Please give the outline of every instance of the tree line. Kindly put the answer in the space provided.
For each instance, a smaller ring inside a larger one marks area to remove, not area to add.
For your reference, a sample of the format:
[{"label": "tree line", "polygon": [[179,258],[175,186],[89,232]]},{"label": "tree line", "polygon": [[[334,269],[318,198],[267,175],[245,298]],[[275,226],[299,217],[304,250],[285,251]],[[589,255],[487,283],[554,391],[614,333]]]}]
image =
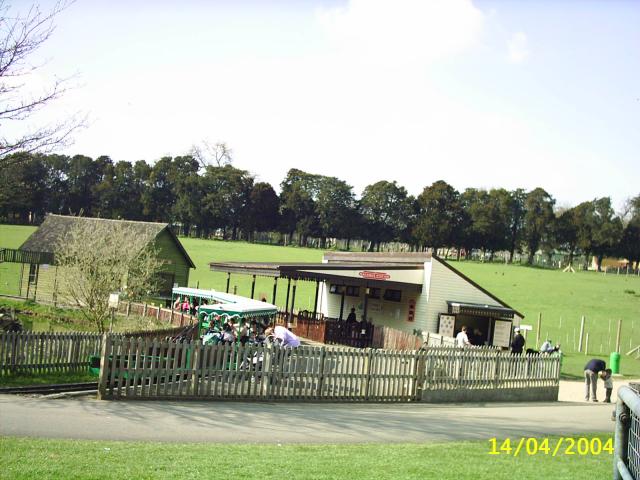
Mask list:
[{"label": "tree line", "polygon": [[72,156],[21,152],[9,156],[1,169],[0,220],[12,223],[39,223],[47,212],[98,217],[173,223],[186,235],[207,237],[217,232],[227,239],[253,240],[255,232],[279,232],[296,236],[302,246],[308,238],[320,238],[322,248],[329,238],[368,240],[369,250],[377,250],[385,242],[404,242],[414,250],[454,248],[457,252],[479,250],[491,257],[494,252],[507,251],[511,261],[515,252],[526,253],[529,264],[538,250],[550,253],[558,249],[568,254],[570,263],[578,253],[588,257],[617,256],[640,262],[640,194],[628,201],[624,212],[615,213],[609,197],[595,198],[570,208],[557,208],[553,197],[542,188],[509,190],[468,188],[460,192],[444,181],[435,181],[414,198],[402,185],[384,180],[368,185],[358,198],[350,185],[338,178],[308,173],[298,169],[290,169],[280,185],[279,196],[269,183],[257,182],[250,172],[236,168],[228,161],[209,165],[196,155],[164,157],[152,165],[144,161],[114,161],[105,155],[94,159],[81,155]]}]

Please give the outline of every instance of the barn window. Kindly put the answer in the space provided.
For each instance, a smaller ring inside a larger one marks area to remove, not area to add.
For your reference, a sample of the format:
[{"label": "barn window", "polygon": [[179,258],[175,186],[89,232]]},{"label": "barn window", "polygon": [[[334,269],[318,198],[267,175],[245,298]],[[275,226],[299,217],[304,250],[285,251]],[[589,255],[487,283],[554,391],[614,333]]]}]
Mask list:
[{"label": "barn window", "polygon": [[402,292],[401,290],[387,289],[386,289],[384,293],[384,300],[398,302],[402,301],[401,300],[401,296]]},{"label": "barn window", "polygon": [[37,281],[37,265],[35,264],[30,264],[29,269],[29,273],[28,280],[29,284],[35,284]]},{"label": "barn window", "polygon": [[175,279],[175,273],[162,272],[158,274],[158,284],[157,282],[159,296],[164,297],[171,297],[172,293],[172,289],[174,285]]}]

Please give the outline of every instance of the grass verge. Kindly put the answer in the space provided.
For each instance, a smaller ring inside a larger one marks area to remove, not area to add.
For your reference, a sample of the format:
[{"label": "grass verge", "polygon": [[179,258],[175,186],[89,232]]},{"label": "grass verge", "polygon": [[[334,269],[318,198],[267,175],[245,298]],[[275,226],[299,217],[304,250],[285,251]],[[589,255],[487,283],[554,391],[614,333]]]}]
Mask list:
[{"label": "grass verge", "polygon": [[89,374],[87,371],[80,372],[48,373],[37,374],[35,373],[0,376],[0,387],[7,387],[28,386],[54,384],[74,383],[97,382],[98,378]]},{"label": "grass verge", "polygon": [[[526,455],[524,451],[517,457],[510,455],[489,455],[490,441],[480,441],[416,444],[276,445],[194,444],[174,444],[146,442],[82,441],[1,437],[0,442],[0,462],[5,478],[22,479],[56,478],[61,479],[98,479],[123,478],[156,479],[227,478],[268,480],[288,478],[343,479],[373,478],[378,479],[479,479],[552,478],[556,480],[572,480],[610,478],[612,469],[612,456],[607,453],[580,455],[566,455],[563,450],[554,457],[550,454]],[[587,435],[591,439],[597,436],[603,444],[610,438],[611,434]],[[550,439],[549,444],[554,447],[558,437]]]}]

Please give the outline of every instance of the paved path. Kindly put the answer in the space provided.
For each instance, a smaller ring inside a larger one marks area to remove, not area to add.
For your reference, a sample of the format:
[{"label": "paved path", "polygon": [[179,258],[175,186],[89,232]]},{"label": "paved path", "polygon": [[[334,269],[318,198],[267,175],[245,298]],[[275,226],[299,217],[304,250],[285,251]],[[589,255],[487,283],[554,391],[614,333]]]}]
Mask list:
[{"label": "paved path", "polygon": [[438,405],[422,404],[280,404],[221,402],[101,401],[85,398],[58,400],[2,395],[0,399],[0,435],[107,440],[172,441],[191,442],[330,443],[357,442],[412,442],[484,439],[495,437],[580,433],[613,430],[614,425],[610,418],[612,409],[611,405],[562,402],[550,403]]}]

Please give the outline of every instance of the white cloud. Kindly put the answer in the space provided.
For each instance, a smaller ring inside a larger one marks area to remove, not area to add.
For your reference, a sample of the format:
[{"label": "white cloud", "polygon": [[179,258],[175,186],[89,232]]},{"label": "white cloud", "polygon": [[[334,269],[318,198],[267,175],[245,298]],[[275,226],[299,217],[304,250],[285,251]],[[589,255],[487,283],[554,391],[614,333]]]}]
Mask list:
[{"label": "white cloud", "polygon": [[513,63],[521,63],[528,57],[529,53],[528,44],[528,40],[526,34],[522,32],[517,32],[509,39],[508,44],[508,56],[509,60]]},{"label": "white cloud", "polygon": [[345,7],[318,11],[317,18],[335,48],[350,56],[352,60],[394,65],[411,62],[428,62],[446,57],[463,51],[474,44],[483,26],[483,14],[469,0],[449,0],[445,1],[425,0],[400,0],[392,2],[380,0],[353,0]]}]

